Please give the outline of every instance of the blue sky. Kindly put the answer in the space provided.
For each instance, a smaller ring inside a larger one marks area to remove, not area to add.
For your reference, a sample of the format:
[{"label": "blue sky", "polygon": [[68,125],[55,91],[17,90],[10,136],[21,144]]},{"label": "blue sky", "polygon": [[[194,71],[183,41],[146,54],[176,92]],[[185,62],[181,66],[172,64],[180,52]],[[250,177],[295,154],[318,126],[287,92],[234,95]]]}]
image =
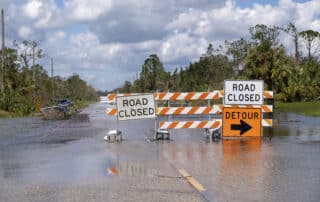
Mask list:
[{"label": "blue sky", "polygon": [[[210,42],[215,46],[223,44],[225,40],[234,40],[243,37],[249,37],[248,28],[257,24],[285,26],[291,22],[295,22],[299,30],[312,29],[320,31],[320,0],[307,1],[289,0],[269,1],[261,0],[255,1],[239,0],[235,1],[231,0],[224,1],[218,0],[139,0],[139,3],[135,0],[0,0],[0,5],[5,9],[6,27],[6,44],[11,45],[13,40],[21,41],[26,39],[37,41],[47,56],[39,61],[48,71],[50,67],[50,57],[54,58],[56,74],[66,77],[77,73],[90,84],[98,90],[109,90],[121,86],[125,80],[132,81],[140,71],[143,61],[151,54],[158,54],[166,69],[171,71],[176,67],[183,67],[196,60],[203,54]],[[285,37],[282,41],[289,51],[292,45],[291,40]]]},{"label": "blue sky", "polygon": [[59,8],[63,8],[63,4],[64,6],[63,1],[64,0],[55,0],[56,3]]},{"label": "blue sky", "polygon": [[[278,4],[278,0],[254,0],[256,1],[248,0],[236,0],[237,5],[238,5],[242,8],[246,8],[254,6],[252,5],[254,4],[268,5],[267,4],[274,6]],[[306,0],[293,0],[292,2],[299,3],[303,3],[308,1]]]}]

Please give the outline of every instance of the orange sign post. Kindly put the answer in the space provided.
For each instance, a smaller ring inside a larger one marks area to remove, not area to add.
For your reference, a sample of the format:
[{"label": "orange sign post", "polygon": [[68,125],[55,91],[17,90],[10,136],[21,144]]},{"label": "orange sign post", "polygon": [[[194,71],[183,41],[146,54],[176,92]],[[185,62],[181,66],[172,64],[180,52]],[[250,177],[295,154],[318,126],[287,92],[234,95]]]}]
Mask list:
[{"label": "orange sign post", "polygon": [[223,110],[222,121],[222,136],[225,137],[258,137],[262,136],[262,115],[261,108],[243,108],[229,107],[225,107]]}]

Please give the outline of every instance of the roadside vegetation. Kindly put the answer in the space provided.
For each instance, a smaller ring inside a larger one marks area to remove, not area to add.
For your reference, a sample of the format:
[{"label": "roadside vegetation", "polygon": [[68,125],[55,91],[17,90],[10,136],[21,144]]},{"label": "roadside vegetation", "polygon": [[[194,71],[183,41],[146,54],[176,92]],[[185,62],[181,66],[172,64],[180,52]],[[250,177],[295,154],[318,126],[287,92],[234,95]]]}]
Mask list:
[{"label": "roadside vegetation", "polygon": [[291,112],[303,115],[310,116],[320,116],[320,102],[298,102],[288,103],[284,103],[278,102],[280,103],[276,103],[276,111],[279,112]]},{"label": "roadside vegetation", "polygon": [[[143,63],[140,73],[133,82],[125,81],[122,87],[114,90],[121,92],[153,92],[157,90],[162,91],[202,91],[223,89],[223,81],[226,79],[241,79],[264,80],[265,86],[265,90],[273,90],[276,101],[287,102],[313,101],[320,97],[320,34],[318,31],[310,30],[299,31],[297,27],[292,22],[286,27],[267,26],[259,24],[249,29],[250,39],[240,39],[232,41],[227,41],[218,47],[209,44],[207,50],[196,62],[192,63],[185,67],[178,67],[172,72],[166,72],[158,56],[154,54],[149,56]],[[279,35],[292,41],[293,53],[289,54],[281,42]]]},{"label": "roadside vegetation", "polygon": [[71,109],[72,111],[82,109],[87,107],[91,104],[97,101],[95,100],[76,100],[72,103],[74,104],[70,107],[70,111]]},{"label": "roadside vegetation", "polygon": [[21,43],[14,42],[14,48],[6,48],[0,52],[3,59],[1,59],[1,65],[3,61],[4,67],[0,72],[0,117],[7,117],[28,115],[34,112],[36,107],[37,103],[42,107],[53,105],[55,105],[57,100],[65,98],[71,99],[75,103],[80,103],[75,106],[78,107],[83,107],[87,101],[97,100],[96,90],[90,86],[76,74],[73,75],[67,78],[56,76],[50,77],[40,64],[35,62],[44,56],[44,55],[42,50],[38,48],[37,43],[33,41],[24,41]]},{"label": "roadside vegetation", "polygon": [[14,115],[14,114],[11,113],[6,111],[0,110],[0,118],[7,118],[15,116]]},{"label": "roadside vegetation", "polygon": [[[140,72],[133,81],[125,81],[121,87],[113,90],[113,92],[131,93],[135,92],[176,91],[203,91],[223,89],[223,81],[227,79],[235,79],[264,80],[266,90],[273,90],[275,101],[284,103],[301,102],[305,103],[320,100],[320,32],[313,30],[300,30],[291,22],[287,27],[267,26],[260,23],[249,29],[250,39],[241,38],[233,41],[228,41],[216,47],[209,43],[206,51],[202,54],[198,60],[184,67],[176,67],[173,72],[166,71],[159,57],[155,54],[150,55],[143,63]],[[62,98],[68,98],[74,102],[96,100],[97,94],[94,89],[85,82],[76,74],[68,78],[63,78],[59,76],[50,77],[43,67],[35,62],[43,56],[43,51],[39,49],[36,42],[25,41],[21,43],[15,43],[15,48],[6,48],[1,51],[1,60],[4,64],[4,69],[1,69],[2,81],[0,78],[0,110],[17,115],[27,115],[35,110],[35,102],[40,101],[41,106],[47,106]],[[293,52],[288,53],[281,40],[292,41]],[[98,92],[100,96],[106,92]]]}]

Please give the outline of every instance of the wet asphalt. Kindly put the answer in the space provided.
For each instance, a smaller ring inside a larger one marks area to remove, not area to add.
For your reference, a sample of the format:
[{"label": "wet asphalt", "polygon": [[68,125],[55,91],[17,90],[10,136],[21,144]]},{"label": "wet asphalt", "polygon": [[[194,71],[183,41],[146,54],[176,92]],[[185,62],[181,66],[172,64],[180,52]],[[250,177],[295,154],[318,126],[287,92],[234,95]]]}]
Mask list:
[{"label": "wet asphalt", "polygon": [[[154,121],[150,120],[120,122],[119,127],[123,132],[124,141],[111,143],[102,140],[109,129],[116,129],[116,118],[106,116],[106,105],[98,103],[92,105],[80,113],[67,120],[48,121],[32,117],[0,120],[0,201],[320,201],[320,118],[306,117],[293,114],[276,114],[274,121],[274,127],[264,129],[264,135],[263,139],[219,140],[212,142],[205,139],[202,130],[171,130],[171,140],[151,141],[153,135]],[[184,169],[205,188],[205,191],[199,191],[189,183],[177,170]]]}]

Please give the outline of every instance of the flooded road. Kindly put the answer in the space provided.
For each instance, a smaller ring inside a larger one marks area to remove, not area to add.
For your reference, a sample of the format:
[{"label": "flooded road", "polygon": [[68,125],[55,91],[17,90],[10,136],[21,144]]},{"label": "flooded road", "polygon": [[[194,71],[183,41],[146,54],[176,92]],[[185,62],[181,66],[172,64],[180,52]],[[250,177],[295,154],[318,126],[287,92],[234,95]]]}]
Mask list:
[{"label": "flooded road", "polygon": [[[171,141],[148,141],[152,136],[154,122],[149,120],[139,121],[126,121],[120,122],[120,128],[123,132],[125,140],[119,143],[108,143],[102,140],[107,131],[116,128],[115,118],[106,116],[106,106],[102,104],[95,104],[68,120],[52,121],[46,121],[36,118],[0,119],[0,201],[320,201],[320,118],[306,117],[293,114],[276,114],[273,128],[265,128],[263,139],[229,140],[221,140],[214,142],[207,142],[203,136],[203,130],[184,129],[171,131]],[[178,169],[184,169],[205,188],[205,191],[199,191],[190,185],[179,173]]]}]

